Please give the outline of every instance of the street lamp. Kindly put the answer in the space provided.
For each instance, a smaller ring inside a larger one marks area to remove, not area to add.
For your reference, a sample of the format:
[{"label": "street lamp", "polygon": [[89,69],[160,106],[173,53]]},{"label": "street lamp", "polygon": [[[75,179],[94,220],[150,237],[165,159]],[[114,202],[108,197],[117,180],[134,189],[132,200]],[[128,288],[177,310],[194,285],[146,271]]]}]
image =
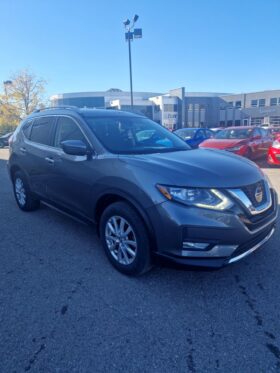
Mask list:
[{"label": "street lamp", "polygon": [[130,88],[131,106],[131,110],[133,110],[133,93],[132,76],[132,72],[131,51],[131,41],[135,38],[142,38],[142,29],[138,29],[134,28],[134,26],[139,17],[138,15],[134,15],[132,22],[128,19],[126,19],[123,23],[126,30],[125,35],[125,39],[128,43],[129,57],[129,61],[130,81]]},{"label": "street lamp", "polygon": [[3,82],[5,93],[6,97],[7,95],[7,89],[12,86],[13,82],[11,80],[7,80]]}]

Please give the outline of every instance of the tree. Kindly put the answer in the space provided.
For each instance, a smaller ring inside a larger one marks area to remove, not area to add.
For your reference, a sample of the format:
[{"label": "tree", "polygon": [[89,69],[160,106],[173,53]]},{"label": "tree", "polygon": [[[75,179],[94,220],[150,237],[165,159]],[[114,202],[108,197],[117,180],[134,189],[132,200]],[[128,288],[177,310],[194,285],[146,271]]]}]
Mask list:
[{"label": "tree", "polygon": [[11,76],[11,78],[3,83],[3,93],[0,97],[0,125],[16,125],[26,116],[33,112],[37,108],[44,107],[45,100],[44,97],[46,81],[37,77],[35,74],[26,69]]}]

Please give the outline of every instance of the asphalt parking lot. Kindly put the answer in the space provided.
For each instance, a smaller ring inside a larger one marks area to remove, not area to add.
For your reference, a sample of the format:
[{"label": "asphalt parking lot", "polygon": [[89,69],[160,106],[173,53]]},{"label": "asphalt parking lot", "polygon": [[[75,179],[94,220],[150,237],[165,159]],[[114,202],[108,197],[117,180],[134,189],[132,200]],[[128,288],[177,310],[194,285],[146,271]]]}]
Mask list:
[{"label": "asphalt parking lot", "polygon": [[[16,205],[6,170],[8,149],[0,150],[0,368],[0,372],[160,372],[280,372],[280,228],[279,223],[275,234],[267,245],[242,261],[218,271],[205,272],[158,266],[141,278],[128,278],[115,271],[108,262],[102,250],[93,227],[81,224],[47,207],[32,213],[21,212]],[[280,194],[280,169],[265,169],[274,185]]]}]

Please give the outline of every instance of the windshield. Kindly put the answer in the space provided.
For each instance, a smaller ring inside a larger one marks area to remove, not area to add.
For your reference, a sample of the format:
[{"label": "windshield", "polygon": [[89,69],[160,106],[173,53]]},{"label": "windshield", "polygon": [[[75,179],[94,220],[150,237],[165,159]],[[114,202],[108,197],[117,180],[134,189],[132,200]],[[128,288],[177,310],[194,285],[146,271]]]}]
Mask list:
[{"label": "windshield", "polygon": [[187,129],[180,129],[174,132],[174,133],[180,137],[185,140],[190,138],[194,138],[193,137],[196,131],[196,129],[189,128]]},{"label": "windshield", "polygon": [[225,129],[218,132],[215,136],[216,139],[245,139],[249,137],[252,133],[253,129],[251,128],[246,129],[248,128],[242,129]]},{"label": "windshield", "polygon": [[96,117],[84,116],[90,128],[105,148],[111,152],[117,154],[140,154],[178,151],[191,149],[186,143],[176,136],[160,125],[146,118],[138,117]]}]

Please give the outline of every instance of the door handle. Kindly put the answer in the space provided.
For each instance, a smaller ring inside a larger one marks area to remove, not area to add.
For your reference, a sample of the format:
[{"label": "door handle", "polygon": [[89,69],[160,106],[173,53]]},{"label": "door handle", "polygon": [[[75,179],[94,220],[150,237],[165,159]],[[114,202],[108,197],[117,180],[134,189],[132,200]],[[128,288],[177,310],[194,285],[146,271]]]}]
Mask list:
[{"label": "door handle", "polygon": [[26,153],[26,148],[22,147],[20,147],[20,151],[24,154]]},{"label": "door handle", "polygon": [[54,165],[54,159],[53,159],[49,157],[45,157],[45,159],[48,163],[52,165],[53,163]]}]

